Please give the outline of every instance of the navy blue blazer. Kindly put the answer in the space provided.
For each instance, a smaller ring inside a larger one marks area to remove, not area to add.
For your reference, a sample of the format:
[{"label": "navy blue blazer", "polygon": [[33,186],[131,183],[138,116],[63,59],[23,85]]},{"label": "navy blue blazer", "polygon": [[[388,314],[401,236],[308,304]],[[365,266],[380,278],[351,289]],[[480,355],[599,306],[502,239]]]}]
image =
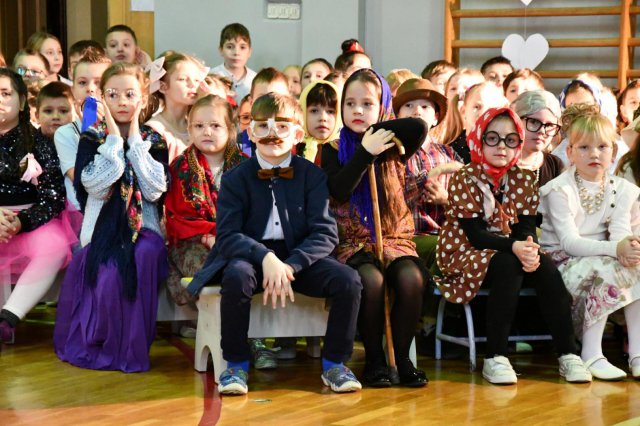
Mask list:
[{"label": "navy blue blazer", "polygon": [[202,287],[210,283],[231,259],[238,258],[245,259],[260,268],[265,255],[270,251],[261,242],[273,205],[272,191],[274,194],[289,257],[281,260],[293,267],[296,273],[331,254],[338,242],[338,237],[336,221],[329,212],[329,194],[326,174],[314,164],[301,157],[293,156],[290,163],[294,170],[294,179],[277,178],[269,180],[261,180],[256,176],[260,166],[255,157],[242,163],[224,174],[217,200],[217,234],[214,246],[201,270],[196,273],[187,290],[196,295]]}]

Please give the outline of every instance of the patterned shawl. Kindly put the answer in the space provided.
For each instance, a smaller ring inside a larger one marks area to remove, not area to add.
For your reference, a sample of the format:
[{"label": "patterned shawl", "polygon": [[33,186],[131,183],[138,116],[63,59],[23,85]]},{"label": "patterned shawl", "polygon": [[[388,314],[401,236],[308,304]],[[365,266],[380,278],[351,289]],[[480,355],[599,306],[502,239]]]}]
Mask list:
[{"label": "patterned shawl", "polygon": [[[113,261],[116,265],[124,283],[124,293],[131,300],[135,299],[137,288],[137,277],[134,254],[134,246],[142,224],[142,195],[138,180],[131,162],[125,155],[125,170],[112,187],[111,191],[98,216],[87,255],[85,277],[90,285],[95,285],[99,267]],[[101,121],[96,123],[81,135],[76,159],[74,187],[83,212],[85,207],[88,195],[81,181],[82,171],[93,161],[98,149],[106,140],[108,133],[105,121]],[[142,139],[151,143],[149,153],[154,160],[166,166],[168,162],[167,144],[162,136],[146,125],[140,125],[140,132]],[[162,199],[157,203],[160,218],[162,215]],[[125,153],[129,147],[125,137],[124,144]]]},{"label": "patterned shawl", "polygon": [[[171,245],[172,243],[198,235],[209,234],[215,234],[216,210],[217,193],[219,189],[215,182],[215,178],[205,157],[195,145],[191,145],[179,156],[173,162],[170,167],[172,182],[165,204],[167,219],[166,223],[167,237]],[[234,146],[228,144],[224,157],[222,173],[236,166],[247,158]]]}]

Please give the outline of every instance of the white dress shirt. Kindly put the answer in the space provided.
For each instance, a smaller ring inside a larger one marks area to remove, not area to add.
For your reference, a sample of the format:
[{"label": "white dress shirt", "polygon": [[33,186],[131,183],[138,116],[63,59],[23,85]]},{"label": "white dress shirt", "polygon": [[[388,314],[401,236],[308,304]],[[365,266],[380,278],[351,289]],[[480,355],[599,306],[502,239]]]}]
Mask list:
[{"label": "white dress shirt", "polygon": [[[272,189],[272,199],[273,201],[272,210],[263,235],[263,240],[284,240],[284,236],[281,223],[280,217],[277,209],[275,197]],[[290,155],[278,165],[274,165],[261,158],[260,153],[256,150],[256,157],[259,164],[262,169],[271,169],[277,167],[289,167],[291,160],[291,155]]]}]

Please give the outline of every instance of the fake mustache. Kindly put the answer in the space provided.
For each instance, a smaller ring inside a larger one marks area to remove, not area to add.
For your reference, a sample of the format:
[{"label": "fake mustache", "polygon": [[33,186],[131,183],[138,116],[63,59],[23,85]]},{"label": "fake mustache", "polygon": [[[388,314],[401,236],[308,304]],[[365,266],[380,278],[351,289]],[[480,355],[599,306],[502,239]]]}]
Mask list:
[{"label": "fake mustache", "polygon": [[258,142],[260,144],[269,144],[274,143],[272,144],[278,145],[282,144],[284,141],[280,138],[272,136],[271,136],[260,139]]}]

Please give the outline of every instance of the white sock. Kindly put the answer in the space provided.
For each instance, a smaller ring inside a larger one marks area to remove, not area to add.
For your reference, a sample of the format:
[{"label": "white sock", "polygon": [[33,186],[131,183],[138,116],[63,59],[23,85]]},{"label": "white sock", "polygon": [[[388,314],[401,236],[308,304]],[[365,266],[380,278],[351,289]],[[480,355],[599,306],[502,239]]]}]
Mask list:
[{"label": "white sock", "polygon": [[626,320],[629,344],[629,358],[638,357],[632,360],[632,366],[636,366],[640,365],[640,300],[637,300],[623,308]]},{"label": "white sock", "polygon": [[[583,333],[582,340],[582,348],[581,357],[585,362],[597,357],[603,357],[602,346],[602,339],[607,320],[607,316],[590,327]],[[592,365],[597,368],[603,368],[607,366],[608,362],[606,359],[601,359]]]}]

